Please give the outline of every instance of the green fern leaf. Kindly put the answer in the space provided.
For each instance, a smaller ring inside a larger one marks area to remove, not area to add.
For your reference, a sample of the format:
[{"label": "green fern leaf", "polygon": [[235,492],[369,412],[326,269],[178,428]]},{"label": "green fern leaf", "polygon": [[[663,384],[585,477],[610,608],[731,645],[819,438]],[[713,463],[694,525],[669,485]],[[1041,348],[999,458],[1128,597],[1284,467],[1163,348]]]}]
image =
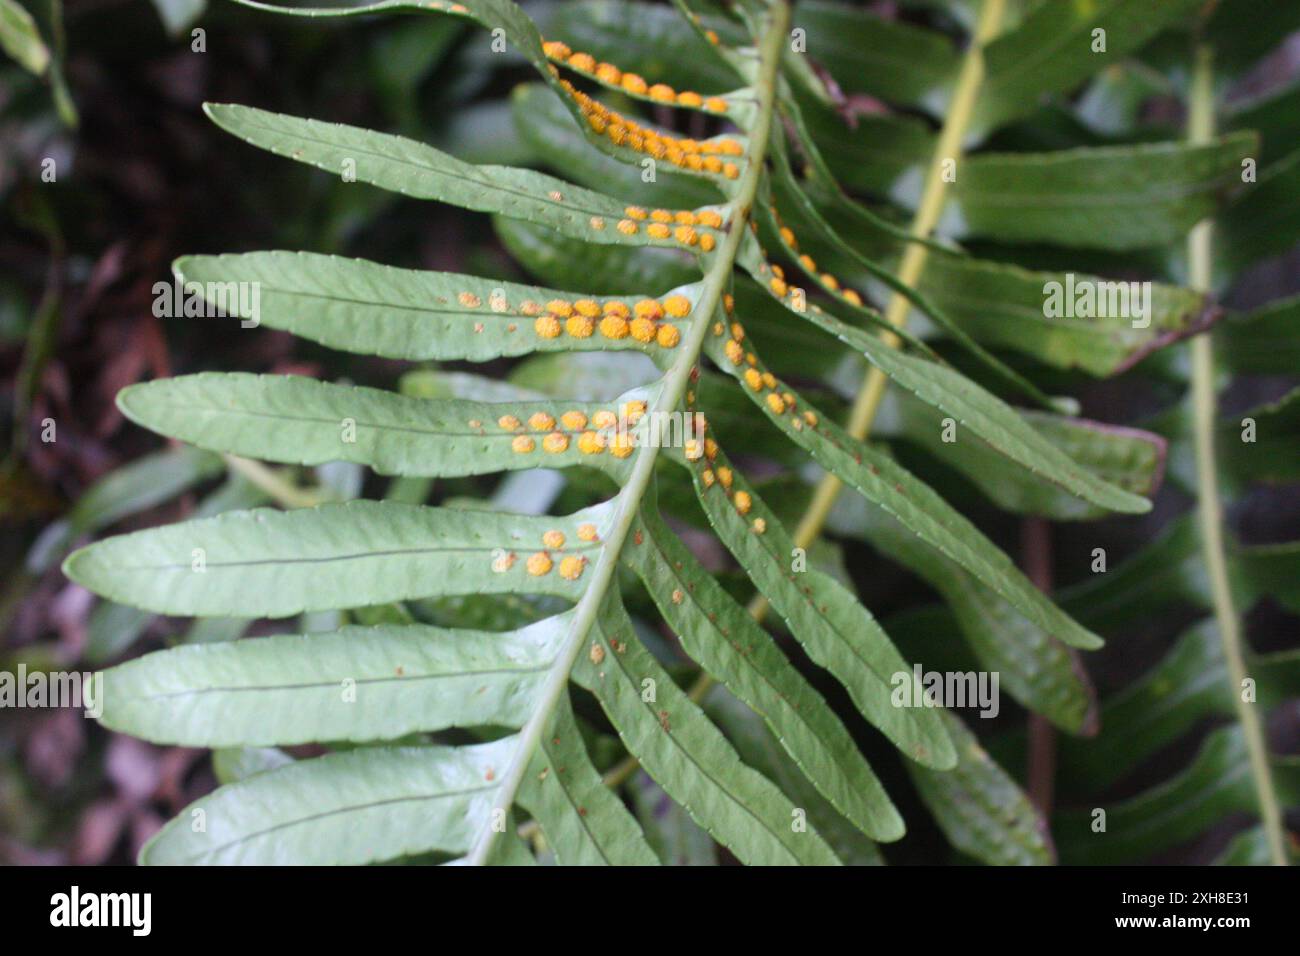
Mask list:
[{"label": "green fern leaf", "polygon": [[903,821],[844,727],[817,692],[798,674],[765,631],[701,568],[685,546],[647,509],[636,529],[643,541],[631,549],[628,558],[670,627],[678,634],[687,653],[740,699],[765,718],[772,732],[803,772],[834,807],[870,837],[887,841],[902,837]]},{"label": "green fern leaf", "polygon": [[[181,258],[174,266],[179,279],[217,297],[229,282],[252,283],[260,290],[256,317],[233,309],[234,314],[342,350],[397,359],[465,359],[475,361],[547,350],[632,349],[656,355],[660,347],[628,336],[616,340],[597,335],[585,337],[539,335],[534,326],[548,302],[582,300],[581,294],[452,274],[400,269],[363,261],[303,253],[267,252],[242,255]],[[647,295],[602,296],[600,307],[617,301],[630,309]]]},{"label": "green fern leaf", "polygon": [[422,747],[366,748],[299,762],[257,774],[217,790],[164,827],[141,851],[141,861],[152,865],[357,865],[426,852],[461,854],[470,848],[479,818],[486,817],[495,776],[511,757],[514,737],[470,747]]},{"label": "green fern leaf", "polygon": [[571,542],[574,560],[595,560],[603,548],[580,538],[578,527],[589,523],[602,530],[611,514],[607,505],[564,518],[524,517],[497,513],[404,506],[389,502],[358,501],[290,512],[262,509],[228,514],[115,537],[76,552],[65,563],[65,574],[108,597],[161,613],[179,615],[222,615],[237,607],[246,614],[273,618],[341,607],[359,607],[424,596],[530,591],[572,598],[579,597],[586,582],[554,574],[530,575],[524,555],[545,554],[544,534],[556,530]]},{"label": "green fern leaf", "polygon": [[632,815],[613,792],[608,789],[591,763],[567,698],[562,698],[555,707],[552,719],[543,734],[519,795],[520,802],[537,819],[560,863],[567,865],[655,865],[658,860]]},{"label": "green fern leaf", "polygon": [[832,865],[838,862],[829,848],[814,831],[797,829],[797,808],[765,777],[743,764],[724,736],[673,682],[636,637],[624,612],[616,604],[603,608],[591,648],[600,650],[580,657],[573,671],[574,680],[594,693],[619,734],[665,791],[684,807],[696,822],[745,862],[755,864],[793,864]]},{"label": "green fern leaf", "polygon": [[554,655],[563,620],[553,617],[517,631],[496,633],[438,629],[420,625],[343,628],[333,633],[272,636],[218,644],[178,647],[109,669],[104,675],[105,701],[102,722],[108,727],[156,742],[216,748],[230,746],[287,746],[325,740],[367,741],[394,740],[413,732],[484,725],[522,726],[533,708],[536,691]]}]

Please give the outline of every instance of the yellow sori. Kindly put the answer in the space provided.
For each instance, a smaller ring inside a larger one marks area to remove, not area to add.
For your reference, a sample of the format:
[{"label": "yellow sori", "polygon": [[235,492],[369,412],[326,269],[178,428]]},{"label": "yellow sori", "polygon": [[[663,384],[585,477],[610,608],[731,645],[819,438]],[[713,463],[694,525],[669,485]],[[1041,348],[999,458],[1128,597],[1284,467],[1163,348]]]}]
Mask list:
[{"label": "yellow sori", "polygon": [[729,104],[725,98],[716,96],[704,97],[693,91],[676,92],[668,85],[659,83],[651,87],[637,74],[624,71],[609,62],[599,62],[589,53],[572,51],[567,45],[559,41],[548,41],[543,43],[543,50],[548,59],[563,64],[576,71],[593,77],[608,86],[619,86],[633,95],[646,96],[661,102],[674,103],[682,107],[704,109],[710,112],[721,114],[727,111]]},{"label": "yellow sori", "polygon": [[[641,299],[632,307],[620,300],[608,300],[602,304],[592,299],[571,301],[556,299],[545,304],[546,311],[534,319],[534,330],[540,338],[555,339],[566,333],[572,338],[587,339],[598,333],[606,339],[619,340],[629,335],[643,343],[655,342],[662,348],[674,348],[680,341],[682,332],[674,326],[659,326],[659,321],[667,315],[673,318],[683,318],[690,314],[693,305],[686,296],[672,295],[661,302],[654,299]],[[645,217],[645,210],[629,207]],[[655,210],[665,216],[672,217],[667,211]],[[666,231],[669,226],[655,223]],[[700,239],[710,238],[707,233]]]}]

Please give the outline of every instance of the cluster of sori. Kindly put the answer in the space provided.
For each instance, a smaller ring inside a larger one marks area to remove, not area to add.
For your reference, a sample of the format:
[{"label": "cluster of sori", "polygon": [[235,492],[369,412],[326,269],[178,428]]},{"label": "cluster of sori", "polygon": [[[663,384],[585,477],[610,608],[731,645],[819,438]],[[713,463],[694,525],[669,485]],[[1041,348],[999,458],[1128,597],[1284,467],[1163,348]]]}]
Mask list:
[{"label": "cluster of sori", "polygon": [[590,127],[597,133],[606,137],[611,143],[694,172],[703,172],[733,180],[739,177],[740,169],[737,163],[721,158],[726,156],[737,157],[744,155],[744,148],[739,140],[727,136],[703,140],[680,137],[644,126],[608,107],[574,87],[567,81],[562,81],[562,85],[577,102]]},{"label": "cluster of sori", "polygon": [[[800,253],[798,240],[792,230],[784,224],[776,208],[772,207],[771,212],[779,228],[779,233],[783,242],[791,254],[797,257],[800,264],[810,275],[815,275],[825,289],[857,307],[863,307],[863,299],[857,291],[846,286],[829,272],[820,272],[814,259],[806,253]],[[771,266],[772,277],[769,281],[769,289],[779,297],[784,298],[792,292],[780,266]]]},{"label": "cluster of sori", "polygon": [[[636,445],[633,428],[645,413],[647,404],[640,399],[623,403],[618,413],[609,409],[599,410],[588,416],[585,412],[574,410],[563,413],[558,421],[549,412],[539,411],[531,415],[526,423],[514,415],[505,415],[498,419],[497,427],[513,435],[511,446],[515,454],[533,454],[540,445],[532,433],[541,435],[540,447],[544,453],[561,454],[568,451],[576,435],[576,448],[584,455],[596,455],[608,452],[616,458],[623,459],[631,455]],[[471,427],[481,427],[481,423],[471,422]]]},{"label": "cluster of sori", "polygon": [[[818,419],[814,412],[806,411],[797,415],[797,398],[792,391],[782,389],[779,380],[769,371],[765,369],[756,353],[744,347],[745,331],[740,322],[734,320],[734,296],[726,295],[722,301],[729,320],[726,324],[720,321],[714,324],[712,331],[716,337],[728,336],[723,348],[726,357],[735,367],[744,364],[748,366],[743,373],[743,379],[747,386],[756,393],[768,392],[764,400],[773,413],[778,415],[790,412],[794,417],[792,424],[797,431],[805,426],[816,427]],[[775,271],[780,267],[772,266]]]},{"label": "cluster of sori", "polygon": [[634,96],[647,98],[656,102],[720,114],[725,114],[730,106],[726,98],[718,96],[705,97],[693,91],[677,91],[665,83],[648,84],[644,78],[635,73],[624,71],[612,64],[598,61],[589,53],[572,51],[566,44],[558,41],[550,41],[543,44],[543,49],[548,58],[607,86],[618,88]]},{"label": "cluster of sori", "polygon": [[600,303],[593,299],[581,299],[572,302],[558,299],[548,302],[534,321],[534,330],[542,338],[553,339],[565,334],[573,338],[586,339],[598,334],[606,339],[617,340],[629,337],[643,343],[655,343],[662,348],[671,349],[679,343],[681,334],[679,328],[664,318],[681,319],[689,315],[693,304],[683,295],[671,295],[661,301],[653,298],[642,299],[629,306],[626,302],[615,299]]},{"label": "cluster of sori", "polygon": [[[553,529],[543,533],[541,542],[543,549],[529,555],[525,562],[525,569],[530,576],[539,577],[549,574],[556,566],[554,552],[560,552],[565,548],[566,536],[562,531]],[[588,558],[580,554],[559,555],[558,574],[569,580],[576,580],[581,576],[588,562]],[[512,551],[494,556],[492,563],[492,570],[499,573],[508,572],[518,560],[518,555]],[[580,540],[588,545],[599,544],[599,538],[596,526],[590,523],[585,523],[578,526],[577,535]]]}]

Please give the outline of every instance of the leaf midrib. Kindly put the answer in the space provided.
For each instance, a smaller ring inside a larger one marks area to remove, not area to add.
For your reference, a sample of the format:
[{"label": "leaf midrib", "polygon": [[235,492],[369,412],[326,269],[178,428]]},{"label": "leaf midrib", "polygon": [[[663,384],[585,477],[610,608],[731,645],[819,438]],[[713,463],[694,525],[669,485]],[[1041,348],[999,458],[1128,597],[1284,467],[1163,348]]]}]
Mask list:
[{"label": "leaf midrib", "polygon": [[[339,427],[339,419],[295,414],[288,412],[264,412],[244,408],[222,407],[216,404],[203,404],[168,401],[168,410],[180,410],[227,417],[247,417]],[[523,432],[490,432],[483,430],[462,431],[424,428],[416,425],[384,424],[354,419],[356,427],[369,429],[421,435],[438,438],[468,438],[512,441],[521,435],[542,434]],[[545,434],[558,433],[570,436],[579,435],[589,429],[571,429],[557,427],[545,430]],[[501,404],[503,412],[506,406],[517,403],[475,403],[487,406]],[[419,403],[420,399],[395,396],[400,399]],[[391,393],[379,392],[385,399],[394,397]],[[595,404],[591,403],[571,403],[576,404]]]},{"label": "leaf midrib", "polygon": [[[509,545],[485,545],[470,547],[435,547],[404,549],[388,549],[380,551],[368,551],[320,557],[298,557],[292,556],[241,561],[229,561],[221,562],[208,560],[204,562],[204,568],[239,568],[271,565],[324,564],[339,561],[430,554],[491,552],[498,549],[511,549],[519,543],[513,542]],[[181,570],[192,571],[192,563],[145,565],[119,565],[123,571],[174,571]],[[566,554],[599,550],[599,545],[585,545],[565,549]]]},{"label": "leaf midrib", "polygon": [[[186,697],[201,697],[208,694],[258,693],[265,692],[337,688],[338,682],[333,680],[287,684],[262,684],[239,686],[222,686],[198,688],[189,688],[172,692],[140,695],[137,699],[143,701],[169,700]],[[415,683],[432,680],[446,680],[487,676],[534,673],[546,670],[553,662],[548,660],[532,667],[506,667],[467,671],[444,672],[397,676],[391,675],[380,677],[352,679],[356,686],[377,685],[391,683]]]}]

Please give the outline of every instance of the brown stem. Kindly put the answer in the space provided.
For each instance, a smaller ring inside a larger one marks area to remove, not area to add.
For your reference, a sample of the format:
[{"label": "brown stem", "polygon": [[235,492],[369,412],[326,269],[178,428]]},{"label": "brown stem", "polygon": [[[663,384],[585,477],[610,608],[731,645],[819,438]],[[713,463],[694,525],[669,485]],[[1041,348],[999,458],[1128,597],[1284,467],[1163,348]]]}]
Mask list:
[{"label": "brown stem", "polygon": [[[1030,713],[1028,725],[1029,742],[1027,765],[1027,786],[1028,796],[1046,820],[1050,819],[1053,804],[1057,754],[1056,741],[1056,730],[1047,718],[1037,713]],[[1021,524],[1021,541],[1022,563],[1029,579],[1044,593],[1050,593],[1052,588],[1051,551],[1051,528],[1048,520],[1038,517],[1026,517]]]}]

